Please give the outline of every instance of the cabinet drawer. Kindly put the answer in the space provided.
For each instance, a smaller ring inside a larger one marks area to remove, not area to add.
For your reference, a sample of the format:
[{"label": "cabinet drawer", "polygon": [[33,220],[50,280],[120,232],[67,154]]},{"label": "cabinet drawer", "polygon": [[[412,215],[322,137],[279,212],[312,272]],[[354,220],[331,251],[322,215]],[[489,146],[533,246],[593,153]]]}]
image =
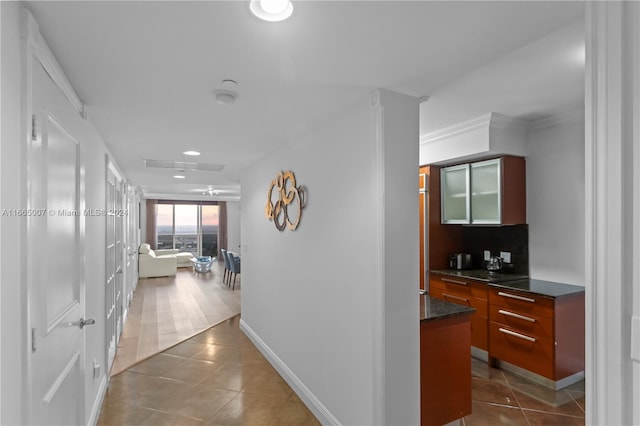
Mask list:
[{"label": "cabinet drawer", "polygon": [[552,340],[538,338],[522,333],[516,331],[511,328],[495,322],[491,321],[489,323],[490,349],[490,356],[510,363],[550,379],[554,379],[553,354],[554,345]]},{"label": "cabinet drawer", "polygon": [[486,300],[488,298],[487,289],[487,284],[463,278],[435,275],[431,275],[430,280],[430,290],[435,287],[452,292],[457,295],[464,295],[468,297],[474,297]]},{"label": "cabinet drawer", "polygon": [[511,290],[491,288],[489,291],[489,300],[491,305],[497,305],[503,307],[512,312],[527,316],[532,316],[536,317],[543,316],[549,318],[553,318],[554,304],[553,300],[523,292]]},{"label": "cabinet drawer", "polygon": [[472,296],[463,290],[461,291],[456,288],[450,288],[444,289],[437,287],[430,287],[429,294],[434,297],[454,303],[472,307],[476,309],[476,312],[472,315],[477,315],[485,317],[488,317],[488,304],[486,299],[479,299]]},{"label": "cabinet drawer", "polygon": [[474,308],[477,310],[471,316],[470,320],[471,324],[471,344],[476,347],[484,350],[488,350],[488,301],[485,299],[479,299],[460,292],[452,291],[457,289],[444,289],[437,287],[430,287],[429,294],[433,297]]},{"label": "cabinet drawer", "polygon": [[553,320],[547,316],[527,315],[508,309],[504,307],[493,305],[489,305],[489,320],[500,324],[512,330],[532,337],[554,341],[553,328]]}]

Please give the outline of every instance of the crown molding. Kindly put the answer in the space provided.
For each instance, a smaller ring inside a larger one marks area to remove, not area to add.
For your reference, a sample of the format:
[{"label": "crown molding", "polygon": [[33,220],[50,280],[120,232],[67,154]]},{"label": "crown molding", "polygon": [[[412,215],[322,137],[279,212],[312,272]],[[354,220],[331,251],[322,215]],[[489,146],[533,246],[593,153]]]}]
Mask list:
[{"label": "crown molding", "polygon": [[83,119],[87,119],[87,115],[83,103],[82,103],[45,40],[39,31],[39,26],[29,10],[22,8],[22,19],[21,34],[22,38],[26,40],[28,45],[32,50],[33,54],[42,65],[47,73],[56,85],[62,92]]},{"label": "crown molding", "polygon": [[530,125],[530,121],[511,117],[493,112],[466,121],[425,134],[420,137],[420,144],[426,144],[449,138],[481,128],[512,130],[526,132]]}]

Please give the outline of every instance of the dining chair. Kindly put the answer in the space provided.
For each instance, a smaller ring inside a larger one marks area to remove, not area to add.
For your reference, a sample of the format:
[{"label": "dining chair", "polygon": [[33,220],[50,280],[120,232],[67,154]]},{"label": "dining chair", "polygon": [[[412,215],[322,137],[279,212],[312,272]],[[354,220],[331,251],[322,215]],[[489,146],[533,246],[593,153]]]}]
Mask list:
[{"label": "dining chair", "polygon": [[237,274],[241,273],[240,272],[241,259],[233,253],[228,251],[227,254],[229,258],[230,268],[231,273],[233,276],[233,285],[232,289],[234,290],[235,289],[235,285]]},{"label": "dining chair", "polygon": [[231,275],[230,269],[231,271],[228,255],[228,251],[225,249],[221,248],[220,250],[223,256],[224,263],[224,267],[223,282],[228,285],[227,280],[228,277],[230,282],[230,273]]}]

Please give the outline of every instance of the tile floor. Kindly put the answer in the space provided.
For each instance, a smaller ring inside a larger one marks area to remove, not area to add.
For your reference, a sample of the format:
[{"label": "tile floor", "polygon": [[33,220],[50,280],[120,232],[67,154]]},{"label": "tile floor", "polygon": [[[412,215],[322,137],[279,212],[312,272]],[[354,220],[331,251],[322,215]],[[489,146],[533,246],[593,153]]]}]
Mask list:
[{"label": "tile floor", "polygon": [[112,377],[97,425],[203,425],[207,426],[226,425],[316,425],[320,424],[287,384],[239,329],[240,316],[236,316],[212,328],[138,364]]},{"label": "tile floor", "polygon": [[490,367],[487,363],[472,358],[472,414],[464,418],[460,423],[465,426],[474,425],[523,425],[527,426],[546,425],[557,425],[568,426],[585,424],[585,395],[584,380],[559,391],[553,391],[503,370]]},{"label": "tile floor", "polygon": [[[287,384],[239,329],[240,316],[236,316],[212,328],[112,377],[97,425],[202,425],[206,426],[227,425],[305,425],[316,426],[320,424]],[[508,372],[490,367],[485,363],[474,359],[472,363],[473,381],[472,393],[473,413],[460,421],[460,425],[528,425],[585,425],[585,408],[584,381],[565,389],[555,392],[529,382]]]}]

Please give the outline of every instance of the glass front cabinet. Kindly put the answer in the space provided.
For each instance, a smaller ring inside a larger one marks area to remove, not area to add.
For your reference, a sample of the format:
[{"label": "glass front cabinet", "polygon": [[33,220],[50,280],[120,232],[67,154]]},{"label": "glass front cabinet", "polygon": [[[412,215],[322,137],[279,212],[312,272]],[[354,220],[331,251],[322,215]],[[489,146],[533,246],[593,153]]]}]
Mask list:
[{"label": "glass front cabinet", "polygon": [[521,157],[504,156],[506,157],[445,167],[441,168],[441,216],[443,224],[468,224],[483,225],[522,224],[526,223],[526,201],[525,160]]},{"label": "glass front cabinet", "polygon": [[471,196],[471,224],[501,224],[501,193],[500,189],[501,177],[501,159],[479,162],[470,164]]},{"label": "glass front cabinet", "polygon": [[442,219],[442,223],[451,224],[466,224],[470,223],[470,202],[469,191],[470,181],[469,164],[463,164],[461,165],[446,167],[441,169],[441,197],[442,201],[441,205],[442,209],[441,215]]}]

